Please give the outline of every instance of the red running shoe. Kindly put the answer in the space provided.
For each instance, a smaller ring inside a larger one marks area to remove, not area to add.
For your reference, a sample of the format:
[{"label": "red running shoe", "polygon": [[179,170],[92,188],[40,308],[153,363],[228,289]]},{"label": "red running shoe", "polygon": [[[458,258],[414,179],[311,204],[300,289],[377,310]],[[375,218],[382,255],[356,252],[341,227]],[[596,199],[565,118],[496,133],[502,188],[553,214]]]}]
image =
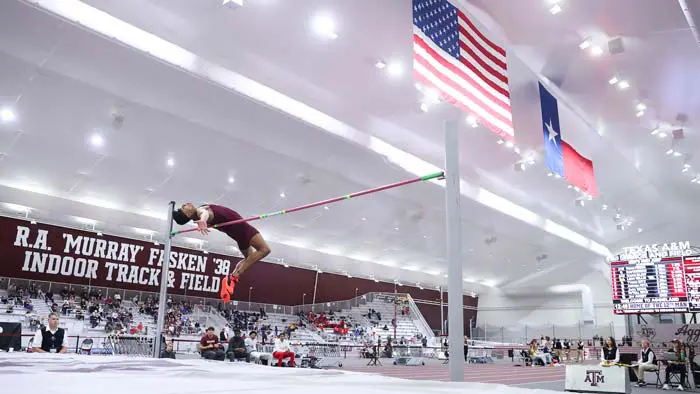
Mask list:
[{"label": "red running shoe", "polygon": [[220,298],[225,303],[231,302],[230,301],[235,289],[235,286],[239,281],[238,277],[232,275],[223,278],[221,283]]}]

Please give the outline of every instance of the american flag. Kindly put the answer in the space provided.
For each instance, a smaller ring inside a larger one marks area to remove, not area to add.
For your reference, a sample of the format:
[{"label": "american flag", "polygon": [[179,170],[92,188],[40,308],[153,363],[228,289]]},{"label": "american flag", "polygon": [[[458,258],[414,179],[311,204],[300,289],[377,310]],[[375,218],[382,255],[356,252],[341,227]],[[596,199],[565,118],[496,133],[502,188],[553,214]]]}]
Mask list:
[{"label": "american flag", "polygon": [[426,87],[437,90],[442,98],[452,103],[476,118],[478,122],[505,139],[512,140],[514,136],[507,74],[506,51],[487,37],[470,19],[465,13],[458,9],[447,0],[413,0],[413,53],[414,75],[419,82]]}]

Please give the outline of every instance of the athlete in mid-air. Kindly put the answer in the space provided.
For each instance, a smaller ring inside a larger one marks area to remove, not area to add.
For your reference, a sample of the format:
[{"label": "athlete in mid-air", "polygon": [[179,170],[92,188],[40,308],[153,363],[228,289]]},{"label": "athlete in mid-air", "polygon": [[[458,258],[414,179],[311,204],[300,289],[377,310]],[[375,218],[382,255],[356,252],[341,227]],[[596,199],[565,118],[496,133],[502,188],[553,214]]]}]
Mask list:
[{"label": "athlete in mid-air", "polygon": [[[270,248],[257,229],[246,222],[233,224],[216,228],[237,242],[240,251],[244,257],[236,266],[228,277],[223,278],[220,292],[221,298],[224,302],[229,302],[240,275],[248,269],[251,265],[267,256],[270,252]],[[200,233],[205,235],[210,231],[209,226],[242,219],[241,215],[232,209],[222,206],[210,204],[196,207],[191,203],[185,203],[177,210],[173,212],[173,220],[180,225],[187,224],[191,219],[195,222]]]}]

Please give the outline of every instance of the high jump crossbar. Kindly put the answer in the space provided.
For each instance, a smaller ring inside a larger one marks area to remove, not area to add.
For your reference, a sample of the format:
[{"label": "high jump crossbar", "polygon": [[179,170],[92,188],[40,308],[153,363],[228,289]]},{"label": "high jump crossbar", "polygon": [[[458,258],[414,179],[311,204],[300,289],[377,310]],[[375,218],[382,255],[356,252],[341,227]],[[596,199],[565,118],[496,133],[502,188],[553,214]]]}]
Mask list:
[{"label": "high jump crossbar", "polygon": [[[321,201],[293,208],[236,220],[212,225],[208,228],[219,228],[230,225],[258,220],[266,219],[275,216],[282,215],[307,209],[319,206],[333,203],[390,189],[410,184],[444,177],[444,171],[440,171],[435,173],[378,187]],[[170,234],[171,237],[184,233],[199,231],[196,228],[177,231],[172,231]]]}]

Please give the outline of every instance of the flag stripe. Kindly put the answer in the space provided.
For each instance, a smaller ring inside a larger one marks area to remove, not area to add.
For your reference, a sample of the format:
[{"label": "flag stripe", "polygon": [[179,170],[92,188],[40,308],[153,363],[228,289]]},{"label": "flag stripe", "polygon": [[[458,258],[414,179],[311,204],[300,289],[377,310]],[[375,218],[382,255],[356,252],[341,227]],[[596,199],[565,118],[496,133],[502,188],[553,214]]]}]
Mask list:
[{"label": "flag stripe", "polygon": [[[460,33],[460,40],[459,44],[461,51],[460,59],[462,63],[472,69],[483,78],[487,79],[493,82],[494,80],[507,85],[508,81],[506,75],[498,72],[474,51],[469,46],[465,40],[462,40],[462,36]],[[506,89],[499,85],[497,85],[500,90],[502,90],[504,95],[508,94]]]},{"label": "flag stripe", "polygon": [[[486,49],[475,39],[473,34],[462,24],[462,20],[460,20],[459,33],[460,31],[460,42],[464,48],[470,42],[475,50],[470,49],[474,54],[475,59],[478,60],[483,67],[488,67],[491,73],[495,75],[497,74],[505,77],[506,63],[497,57],[491,52]],[[486,59],[492,63],[494,65],[487,64]]]},{"label": "flag stripe", "polygon": [[454,105],[466,112],[471,113],[478,119],[479,123],[485,126],[494,133],[508,140],[512,140],[514,136],[512,128],[506,129],[507,128],[497,126],[484,117],[480,116],[478,112],[474,111],[459,99],[454,97],[446,91],[450,87],[443,87],[440,79],[428,73],[429,77],[424,76],[417,67],[414,71],[414,75],[415,79],[426,86],[435,88],[436,89],[442,91],[444,99]]},{"label": "flag stripe", "polygon": [[464,104],[476,115],[494,125],[504,129],[512,128],[512,124],[509,119],[505,119],[487,108],[479,104],[477,100],[463,89],[451,78],[441,78],[437,76],[441,74],[431,66],[424,64],[424,59],[423,61],[416,59],[416,63],[413,68],[420,74],[424,76],[431,81],[431,85],[441,91],[449,95],[456,100]]},{"label": "flag stripe", "polygon": [[471,30],[475,32],[479,38],[495,51],[501,55],[501,56],[506,57],[506,53],[505,49],[498,45],[494,43],[484,35],[481,32],[461,10],[457,11],[459,18],[467,23]]},{"label": "flag stripe", "polygon": [[501,114],[488,106],[492,102],[487,102],[486,106],[482,101],[461,84],[468,85],[456,77],[446,70],[442,72],[432,65],[425,58],[417,57],[415,60],[414,68],[418,69],[421,74],[435,76],[443,76],[440,80],[446,85],[450,87],[454,92],[451,96],[456,97],[454,94],[459,94],[470,103],[468,105],[473,111],[484,112],[484,117],[488,117],[491,122],[507,127],[512,127],[510,116],[508,112],[499,107]]},{"label": "flag stripe", "polygon": [[415,56],[421,56],[431,61],[431,64],[438,63],[451,71],[459,78],[463,79],[466,83],[479,90],[486,100],[498,105],[510,113],[511,109],[509,96],[509,92],[489,78],[485,78],[483,74],[477,69],[471,65],[459,61],[453,57],[446,54],[440,48],[436,48],[423,34],[419,29],[415,29],[414,40],[414,50]]}]

